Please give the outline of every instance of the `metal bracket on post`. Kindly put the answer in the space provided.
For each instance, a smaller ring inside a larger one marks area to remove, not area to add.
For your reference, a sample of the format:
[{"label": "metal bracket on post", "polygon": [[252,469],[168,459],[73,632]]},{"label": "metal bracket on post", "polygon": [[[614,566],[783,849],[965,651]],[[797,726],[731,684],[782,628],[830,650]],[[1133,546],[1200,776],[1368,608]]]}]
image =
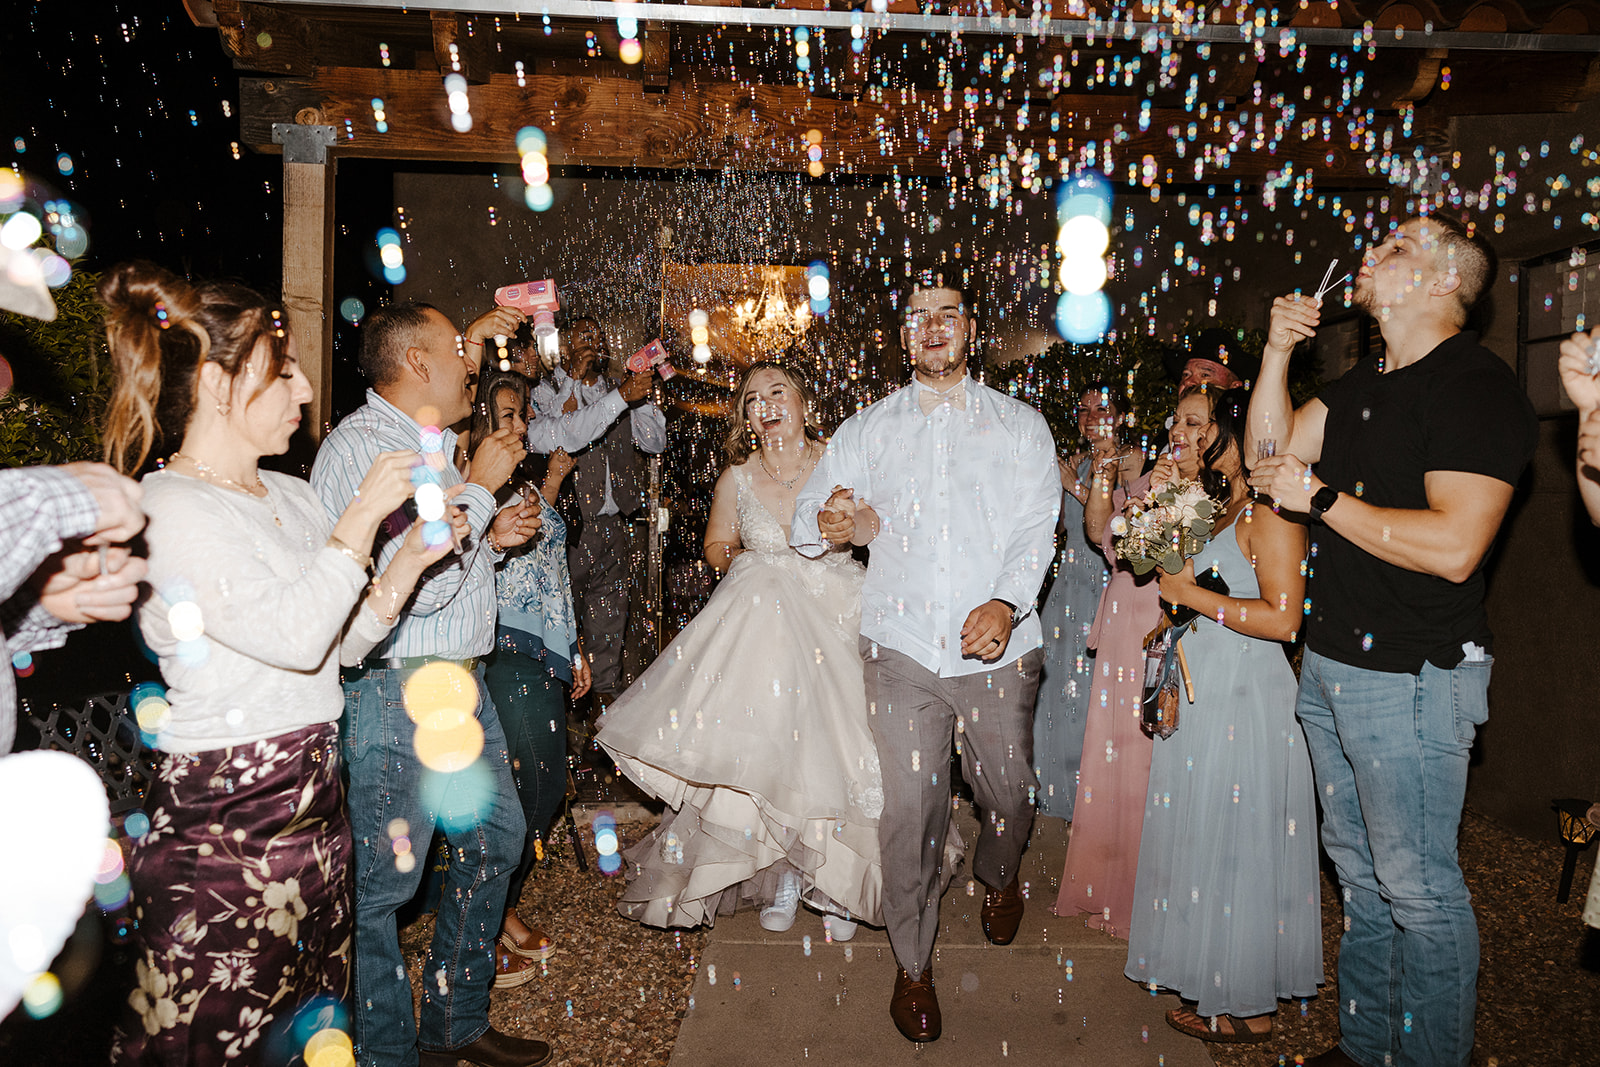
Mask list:
[{"label": "metal bracket on post", "polygon": [[284,147],[284,162],[291,163],[324,164],[328,162],[328,150],[335,142],[335,128],[331,125],[307,125],[288,123],[272,123],[272,141]]}]

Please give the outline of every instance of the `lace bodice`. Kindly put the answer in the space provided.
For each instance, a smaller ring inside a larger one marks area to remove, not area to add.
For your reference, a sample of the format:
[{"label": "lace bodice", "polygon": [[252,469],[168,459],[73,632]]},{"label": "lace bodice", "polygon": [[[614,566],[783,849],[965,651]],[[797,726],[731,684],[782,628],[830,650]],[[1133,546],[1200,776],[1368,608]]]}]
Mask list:
[{"label": "lace bodice", "polygon": [[751,551],[772,554],[792,553],[788,543],[789,525],[780,523],[759,498],[751,484],[748,462],[733,468],[737,489],[737,511],[740,539],[744,548]]},{"label": "lace bodice", "polygon": [[741,544],[747,550],[768,555],[787,556],[809,564],[832,566],[850,566],[855,564],[849,552],[831,552],[816,560],[801,556],[789,546],[790,525],[779,521],[756,494],[751,482],[749,461],[733,468],[738,491],[737,511]]},{"label": "lace bodice", "polygon": [[865,571],[849,552],[833,551],[818,559],[803,556],[788,545],[789,525],[780,523],[757,496],[750,482],[750,472],[747,464],[733,467],[737,496],[737,511],[740,541],[745,550],[734,558],[729,574],[753,566],[776,566],[792,574],[809,594],[816,598],[840,632],[853,641],[858,630],[860,613],[860,589]]}]

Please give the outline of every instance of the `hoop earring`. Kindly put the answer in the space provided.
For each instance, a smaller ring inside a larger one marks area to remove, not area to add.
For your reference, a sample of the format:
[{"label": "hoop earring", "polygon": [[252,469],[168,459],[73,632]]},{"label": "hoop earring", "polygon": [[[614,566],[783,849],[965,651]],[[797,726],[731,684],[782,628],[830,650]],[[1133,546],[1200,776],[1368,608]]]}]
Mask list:
[{"label": "hoop earring", "polygon": [[225,404],[221,402],[217,402],[215,406],[219,415],[225,417],[231,412],[231,404]]}]

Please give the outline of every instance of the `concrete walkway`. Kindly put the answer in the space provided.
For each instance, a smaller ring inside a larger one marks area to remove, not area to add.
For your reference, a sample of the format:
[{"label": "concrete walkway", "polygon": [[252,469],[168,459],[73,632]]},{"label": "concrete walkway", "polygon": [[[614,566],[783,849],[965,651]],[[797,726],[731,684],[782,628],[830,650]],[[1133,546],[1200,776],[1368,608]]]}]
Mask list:
[{"label": "concrete walkway", "polygon": [[[850,944],[826,943],[821,917],[803,908],[792,930],[780,935],[764,932],[753,909],[720,918],[711,933],[671,1062],[676,1067],[764,1067],[768,1065],[964,1065],[991,1064],[1213,1067],[1202,1043],[1179,1035],[1165,1024],[1162,1013],[1178,1004],[1174,996],[1153,997],[1125,978],[1126,942],[1086,929],[1083,920],[1050,915],[1069,834],[1063,821],[1040,816],[1021,873],[1030,894],[1022,928],[1011,946],[988,945],[978,920],[984,890],[962,870],[943,899],[934,967],[943,1019],[943,1036],[920,1047],[901,1038],[887,1014],[896,966],[884,932],[863,926]],[[961,833],[970,844],[978,829],[969,805],[961,805]]]}]

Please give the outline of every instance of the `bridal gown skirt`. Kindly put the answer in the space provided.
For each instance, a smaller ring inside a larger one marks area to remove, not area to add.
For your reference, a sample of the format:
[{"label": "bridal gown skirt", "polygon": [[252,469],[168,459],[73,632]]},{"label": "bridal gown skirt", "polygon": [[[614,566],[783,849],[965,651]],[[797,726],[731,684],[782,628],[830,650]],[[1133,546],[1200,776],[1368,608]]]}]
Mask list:
[{"label": "bridal gown skirt", "polygon": [[609,708],[597,739],[629,778],[670,808],[657,829],[626,853],[629,885],[618,906],[626,916],[659,927],[705,925],[744,902],[769,903],[779,873],[789,866],[803,874],[805,900],[820,908],[881,925],[878,823],[884,801],[876,750],[867,725],[862,664],[856,647],[862,570],[847,558],[812,562],[792,552],[747,551],[738,556],[708,603],[630,689]]}]

